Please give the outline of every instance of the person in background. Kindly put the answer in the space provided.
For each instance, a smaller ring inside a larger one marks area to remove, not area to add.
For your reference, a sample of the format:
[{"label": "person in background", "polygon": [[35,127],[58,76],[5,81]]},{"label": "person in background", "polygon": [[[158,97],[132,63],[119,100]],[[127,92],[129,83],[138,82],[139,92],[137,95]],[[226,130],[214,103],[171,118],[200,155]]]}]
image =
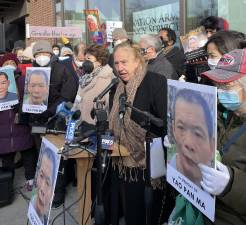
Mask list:
[{"label": "person in background", "polygon": [[145,34],[141,36],[140,41],[140,45],[143,56],[148,65],[147,69],[151,72],[160,74],[164,76],[168,79],[173,79],[177,80],[178,76],[173,67],[171,63],[168,61],[163,53],[162,48],[162,43],[160,39],[157,35],[149,34]]},{"label": "person in background", "polygon": [[[79,84],[79,88],[77,94],[82,98],[79,104],[79,108],[81,112],[81,116],[80,121],[83,121],[87,123],[95,125],[95,120],[91,116],[91,112],[94,106],[93,99],[99,95],[110,83],[114,77],[114,75],[111,67],[108,65],[109,51],[102,46],[96,44],[92,44],[85,49],[85,57],[86,61],[90,61],[93,65],[93,72],[86,74],[80,78]],[[104,96],[105,102],[105,106],[108,111],[109,107],[109,96],[108,94]]]},{"label": "person in background", "polygon": [[26,47],[26,48],[23,52],[22,57],[23,55],[22,61],[18,66],[20,69],[23,76],[27,75],[26,74],[26,68],[28,67],[32,67],[32,63],[34,59],[33,55],[32,54],[32,48],[35,43],[30,44],[32,45]]},{"label": "person in background", "polygon": [[[123,42],[127,42],[126,41],[130,42],[129,38],[125,29],[123,28],[115,28],[112,33],[112,37],[113,41],[112,44],[112,48],[116,47],[119,44]],[[109,59],[109,63],[108,63],[111,67],[111,69],[112,67],[115,75],[116,73],[116,72],[114,68],[114,61],[113,54],[110,54]]]},{"label": "person in background", "polygon": [[20,62],[22,62],[22,55],[25,48],[25,42],[23,40],[19,40],[14,43],[14,47],[12,51],[12,53],[16,54],[17,57]]},{"label": "person in background", "polygon": [[[146,173],[145,150],[144,146],[146,131],[142,126],[146,118],[130,108],[127,108],[124,116],[120,118],[119,111],[119,98],[124,93],[127,97],[126,101],[132,103],[134,107],[148,112],[164,121],[162,128],[152,124],[150,130],[154,137],[161,137],[165,135],[166,131],[167,91],[167,81],[165,76],[147,71],[145,60],[141,54],[140,46],[126,42],[118,45],[114,49],[114,59],[115,67],[119,76],[120,80],[113,99],[113,105],[109,117],[109,126],[114,134],[114,140],[116,144],[125,146],[128,150],[130,155],[126,157],[112,159],[112,163],[111,199],[112,203],[111,216],[111,225],[118,225],[119,207],[118,205],[121,201],[123,209],[125,221],[126,225],[133,225],[146,224],[146,217],[148,220],[148,224],[154,225],[161,224],[166,221],[170,213],[174,203],[168,195],[164,195],[167,185],[161,186],[165,179],[154,180],[150,183],[153,185],[153,204],[150,212],[147,216],[145,206],[144,196]],[[165,198],[166,205],[161,200]]]},{"label": "person in background", "polygon": [[66,48],[65,46],[61,48],[61,51],[59,59],[61,61],[73,56],[73,52],[71,48],[67,47]]},{"label": "person in background", "polygon": [[173,66],[177,73],[179,77],[184,74],[184,68],[185,58],[184,54],[180,49],[179,47],[175,46],[176,40],[177,39],[175,31],[169,28],[161,28],[159,32],[159,36],[162,42],[163,50],[163,52],[167,59]]},{"label": "person in background", "polygon": [[[241,48],[241,42],[245,40],[245,34],[242,33],[237,31],[219,31],[210,37],[205,46],[208,56],[208,65],[210,69],[215,69],[219,61],[223,55],[235,49],[237,49]],[[207,78],[203,76],[200,82],[202,84],[204,84],[213,85],[210,80],[206,79]]]},{"label": "person in background", "polygon": [[58,44],[54,44],[53,46],[52,44],[52,50],[54,55],[58,57],[60,56],[60,46]]},{"label": "person in background", "polygon": [[69,73],[73,78],[76,85],[76,92],[77,92],[79,84],[79,80],[84,74],[83,68],[82,68],[84,60],[85,60],[85,51],[86,47],[84,43],[83,42],[79,43],[74,47],[74,52],[73,57],[70,57],[60,62],[66,67],[69,72]]},{"label": "person in background", "polygon": [[219,31],[227,31],[229,28],[229,23],[224,19],[220,17],[213,16],[209,16],[201,21],[200,25],[204,27],[208,38],[212,36],[214,34]]},{"label": "person in background", "polygon": [[218,117],[217,122],[218,126],[217,139],[217,148],[221,154],[221,162],[216,160],[216,168],[210,168],[203,164],[199,165],[202,175],[203,180],[201,182],[202,188],[209,193],[216,196],[215,221],[213,223],[204,217],[206,225],[210,224],[221,225],[229,225],[233,224],[242,225],[246,224],[246,210],[245,206],[246,202],[245,184],[246,180],[246,156],[245,149],[246,135],[245,131],[246,101],[246,49],[236,49],[222,56],[215,69],[203,73],[202,76],[205,76],[212,81],[217,88],[218,97],[218,101],[227,111],[222,113],[218,107]]},{"label": "person in background", "polygon": [[[15,105],[9,110],[0,111],[0,141],[1,145],[0,152],[0,156],[2,159],[4,169],[11,170],[14,176],[15,162],[15,154],[20,151],[23,164],[25,170],[26,186],[27,190],[31,191],[35,174],[36,162],[37,161],[36,154],[36,149],[34,145],[33,140],[31,133],[31,129],[26,120],[24,115],[21,110],[23,99],[24,92],[25,78],[18,73],[14,73],[17,89],[19,104]],[[3,57],[0,62],[0,67],[12,65],[10,66],[16,71],[19,62],[15,54],[11,53],[6,53]]]}]

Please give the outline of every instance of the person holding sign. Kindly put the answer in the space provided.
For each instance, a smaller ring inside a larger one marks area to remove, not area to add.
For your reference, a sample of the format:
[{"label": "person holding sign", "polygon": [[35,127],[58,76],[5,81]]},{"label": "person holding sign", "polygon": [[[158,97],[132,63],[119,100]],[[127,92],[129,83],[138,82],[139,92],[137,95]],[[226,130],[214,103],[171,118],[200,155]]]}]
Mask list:
[{"label": "person holding sign", "polygon": [[6,102],[18,99],[17,94],[15,93],[9,92],[8,89],[10,85],[10,79],[9,81],[8,76],[5,72],[1,71],[0,72],[0,103]]},{"label": "person holding sign", "polygon": [[27,77],[27,88],[29,95],[27,99],[24,102],[28,104],[35,105],[47,105],[47,99],[49,91],[49,80],[44,70],[32,70],[32,71]]},{"label": "person holding sign", "polygon": [[206,221],[206,224],[225,225],[229,225],[233,224],[238,225],[242,225],[246,224],[246,190],[245,186],[246,178],[246,154],[245,149],[246,137],[245,126],[246,104],[246,49],[236,49],[224,55],[220,60],[215,69],[203,73],[202,75],[214,82],[218,89],[218,100],[224,109],[219,111],[218,118],[218,149],[220,150],[222,158],[221,162],[217,161],[216,164],[216,169],[208,167],[203,164],[199,164],[203,178],[201,184],[204,190],[212,194],[217,196],[216,207],[215,222]]}]

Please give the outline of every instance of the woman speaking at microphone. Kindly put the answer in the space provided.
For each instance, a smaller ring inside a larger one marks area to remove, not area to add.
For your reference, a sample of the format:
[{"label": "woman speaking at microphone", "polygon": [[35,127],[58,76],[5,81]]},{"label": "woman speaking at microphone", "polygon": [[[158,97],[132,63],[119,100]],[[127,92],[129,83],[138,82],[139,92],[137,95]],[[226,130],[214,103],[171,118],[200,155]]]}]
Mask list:
[{"label": "woman speaking at microphone", "polygon": [[[141,110],[148,112],[164,121],[164,126],[160,128],[153,125],[152,124],[150,130],[153,136],[160,137],[166,134],[167,90],[167,82],[165,77],[155,73],[147,72],[145,62],[138,45],[126,43],[123,43],[116,46],[114,50],[114,60],[115,68],[118,73],[120,80],[113,99],[113,103],[109,118],[109,123],[110,127],[113,131],[117,144],[125,146],[131,155],[127,157],[114,158],[113,161],[111,195],[112,193],[112,204],[111,221],[112,225],[118,225],[118,206],[121,199],[122,201],[122,207],[126,225],[146,225],[146,216],[144,198],[146,172],[145,149],[144,145],[146,130],[140,126],[146,120],[141,115],[130,108],[126,108],[125,114],[121,122],[119,114],[119,98],[125,93],[127,102],[131,102],[133,106]],[[161,224],[166,220],[164,214],[169,214],[173,203],[168,202],[170,209],[166,209],[162,204],[166,186],[162,177],[162,180],[152,180],[151,184],[153,188],[153,206],[151,211],[151,215],[147,216],[148,224],[154,225]]]}]

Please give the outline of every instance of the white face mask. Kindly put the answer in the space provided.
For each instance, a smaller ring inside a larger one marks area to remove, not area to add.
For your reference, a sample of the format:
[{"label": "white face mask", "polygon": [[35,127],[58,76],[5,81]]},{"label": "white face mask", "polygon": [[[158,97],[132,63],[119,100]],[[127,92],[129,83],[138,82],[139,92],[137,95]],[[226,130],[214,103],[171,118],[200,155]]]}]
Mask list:
[{"label": "white face mask", "polygon": [[74,61],[77,67],[82,67],[83,63],[83,61],[80,61],[76,60]]},{"label": "white face mask", "polygon": [[209,58],[208,61],[208,66],[209,66],[211,70],[215,69],[215,68],[217,65],[220,59],[221,58],[217,58],[213,59]]},{"label": "white face mask", "polygon": [[41,67],[46,66],[48,65],[50,61],[50,57],[45,55],[39,55],[41,56],[37,56],[36,59],[35,58],[37,64],[41,66]]},{"label": "white face mask", "polygon": [[59,50],[53,50],[54,55],[58,56],[60,52]]},{"label": "white face mask", "polygon": [[16,70],[16,67],[12,65],[7,65],[5,66],[4,66],[1,68],[10,69]]}]

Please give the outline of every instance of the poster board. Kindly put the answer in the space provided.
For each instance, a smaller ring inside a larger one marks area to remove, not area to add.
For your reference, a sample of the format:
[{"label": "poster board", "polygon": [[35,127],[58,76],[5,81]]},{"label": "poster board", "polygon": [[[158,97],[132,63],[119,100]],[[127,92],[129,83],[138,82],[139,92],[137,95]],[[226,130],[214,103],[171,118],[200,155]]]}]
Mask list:
[{"label": "poster board", "polygon": [[12,106],[18,104],[19,100],[18,101],[17,89],[14,74],[14,70],[10,68],[6,68],[2,67],[0,69],[0,111],[11,109]]},{"label": "poster board", "polygon": [[32,193],[32,196],[29,204],[28,213],[28,219],[32,225],[45,225],[49,224],[49,220],[52,202],[53,201],[54,193],[58,172],[61,157],[58,153],[58,148],[45,138],[43,138],[42,141],[39,157],[36,169],[36,171]]},{"label": "poster board", "polygon": [[31,67],[26,69],[24,97],[22,109],[23,112],[30,113],[39,114],[43,112],[47,109],[48,105],[49,88],[51,68],[49,67]]},{"label": "poster board", "polygon": [[183,36],[180,36],[180,40],[183,47],[187,63],[199,63],[207,61],[207,53],[205,48],[204,47],[208,39],[207,38],[205,31],[203,27],[199,27],[195,29],[190,31],[190,32]]},{"label": "poster board", "polygon": [[168,80],[168,138],[171,145],[168,149],[167,159],[168,157],[167,170],[167,181],[180,193],[198,209],[212,221],[214,221],[215,211],[215,197],[203,190],[200,185],[202,178],[201,172],[198,166],[198,163],[202,163],[215,169],[215,159],[217,131],[217,91],[216,87],[209,86],[171,80]]},{"label": "poster board", "polygon": [[94,43],[101,44],[103,44],[103,35],[100,29],[100,26],[99,13],[98,9],[88,9],[84,10],[84,11],[86,19],[87,28],[88,28],[90,40]]}]

